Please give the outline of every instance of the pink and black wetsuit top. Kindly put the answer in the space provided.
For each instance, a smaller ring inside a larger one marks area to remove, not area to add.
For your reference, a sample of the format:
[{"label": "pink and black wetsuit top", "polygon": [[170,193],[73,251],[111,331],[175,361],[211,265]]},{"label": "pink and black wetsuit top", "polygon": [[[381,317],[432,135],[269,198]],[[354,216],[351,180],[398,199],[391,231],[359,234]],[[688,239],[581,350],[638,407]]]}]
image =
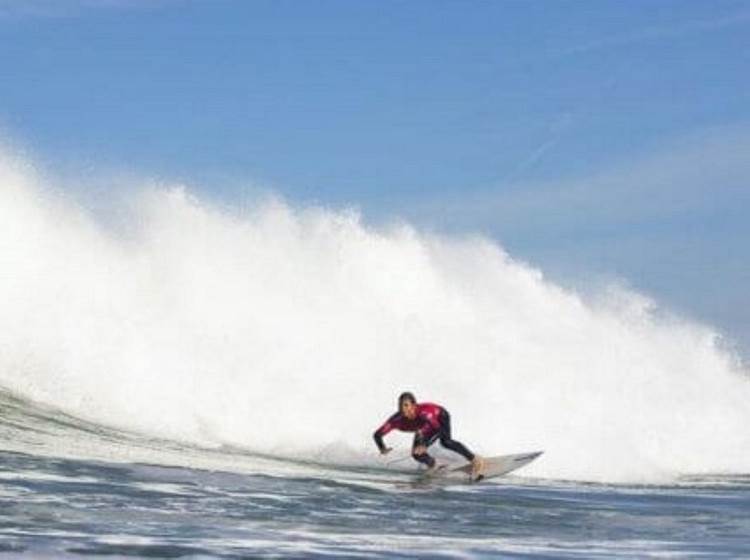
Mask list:
[{"label": "pink and black wetsuit top", "polygon": [[416,417],[410,420],[403,415],[400,411],[394,414],[381,426],[376,431],[373,436],[378,447],[382,451],[385,447],[382,438],[391,431],[395,429],[407,432],[416,432],[416,438],[425,442],[429,442],[436,435],[441,431],[443,421],[446,416],[446,412],[444,408],[438,405],[431,403],[420,403],[416,405],[417,411]]},{"label": "pink and black wetsuit top", "polygon": [[[451,422],[449,413],[444,407],[431,403],[418,403],[416,418],[411,420],[402,415],[400,411],[394,414],[381,426],[377,429],[373,435],[374,440],[381,452],[385,450],[383,438],[386,434],[395,429],[408,432],[415,432],[413,450],[420,446],[428,446],[439,439],[442,446],[460,454],[470,461],[474,460],[474,454],[460,442],[452,439],[451,434]],[[418,453],[413,452],[414,459],[432,467],[435,463],[435,459],[426,453]]]}]

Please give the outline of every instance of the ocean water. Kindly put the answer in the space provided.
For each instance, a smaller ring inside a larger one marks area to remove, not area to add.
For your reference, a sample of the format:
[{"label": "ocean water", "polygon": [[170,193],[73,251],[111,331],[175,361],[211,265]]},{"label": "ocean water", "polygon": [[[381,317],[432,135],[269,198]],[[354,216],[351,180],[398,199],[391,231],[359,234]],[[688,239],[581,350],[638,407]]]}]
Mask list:
[{"label": "ocean water", "polygon": [[202,558],[429,557],[586,558],[643,557],[737,558],[750,556],[750,476],[686,478],[662,485],[585,483],[510,476],[494,482],[466,484],[421,478],[405,466],[348,466],[280,460],[227,449],[205,449],[146,438],[83,423],[52,410],[39,408],[4,395],[1,422],[3,446],[27,450],[0,452],[0,553],[10,556],[69,558],[103,555],[114,557]]},{"label": "ocean water", "polygon": [[[355,211],[300,207],[274,200],[221,205],[204,200],[180,185],[140,184],[100,199],[58,187],[27,163],[0,152],[0,555],[39,557],[407,557],[750,557],[750,377],[714,329],[670,314],[648,298],[618,286],[588,286],[581,293],[558,286],[487,238],[430,235],[401,222],[377,227],[365,224]],[[371,433],[394,409],[396,395],[405,389],[450,409],[455,436],[485,456],[544,449],[544,455],[514,476],[476,485],[423,479],[409,461],[407,435],[389,434],[395,453],[386,461],[376,454]]]},{"label": "ocean water", "polygon": [[406,466],[346,466],[274,459],[228,449],[206,449],[146,438],[91,425],[4,395],[1,423],[3,445],[27,451],[0,451],[0,555],[69,558],[105,555],[110,557],[207,558],[437,557],[576,558],[650,557],[731,558],[750,557],[750,476],[685,477],[670,484],[650,485],[589,483],[509,476],[494,482],[474,484],[425,479]]}]

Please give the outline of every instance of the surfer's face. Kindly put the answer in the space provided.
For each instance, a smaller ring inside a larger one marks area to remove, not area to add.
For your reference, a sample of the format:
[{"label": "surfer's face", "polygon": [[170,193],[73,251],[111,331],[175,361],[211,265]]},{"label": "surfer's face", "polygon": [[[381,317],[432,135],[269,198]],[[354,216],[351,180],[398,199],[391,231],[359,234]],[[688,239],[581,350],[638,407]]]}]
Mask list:
[{"label": "surfer's face", "polygon": [[416,405],[413,401],[405,400],[401,405],[401,413],[408,419],[415,419],[417,411]]}]

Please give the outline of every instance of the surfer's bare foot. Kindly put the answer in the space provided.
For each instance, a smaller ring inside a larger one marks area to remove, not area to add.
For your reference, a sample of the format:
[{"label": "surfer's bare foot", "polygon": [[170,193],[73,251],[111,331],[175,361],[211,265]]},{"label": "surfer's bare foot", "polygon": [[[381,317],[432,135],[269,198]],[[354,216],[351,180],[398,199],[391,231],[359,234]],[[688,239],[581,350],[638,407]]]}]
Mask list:
[{"label": "surfer's bare foot", "polygon": [[471,471],[471,476],[472,480],[477,480],[483,476],[485,466],[485,462],[483,458],[477,455],[474,458],[471,463],[472,468]]}]

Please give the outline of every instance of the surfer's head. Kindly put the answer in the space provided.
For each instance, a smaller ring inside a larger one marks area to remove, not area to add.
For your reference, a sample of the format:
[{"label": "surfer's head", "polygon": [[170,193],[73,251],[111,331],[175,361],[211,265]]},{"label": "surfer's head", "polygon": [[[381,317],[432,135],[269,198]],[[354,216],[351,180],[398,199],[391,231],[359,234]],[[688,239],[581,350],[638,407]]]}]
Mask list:
[{"label": "surfer's head", "polygon": [[410,392],[404,392],[399,396],[398,400],[398,404],[399,410],[406,418],[411,419],[415,418],[417,413],[416,402],[415,396]]}]

